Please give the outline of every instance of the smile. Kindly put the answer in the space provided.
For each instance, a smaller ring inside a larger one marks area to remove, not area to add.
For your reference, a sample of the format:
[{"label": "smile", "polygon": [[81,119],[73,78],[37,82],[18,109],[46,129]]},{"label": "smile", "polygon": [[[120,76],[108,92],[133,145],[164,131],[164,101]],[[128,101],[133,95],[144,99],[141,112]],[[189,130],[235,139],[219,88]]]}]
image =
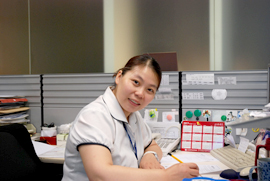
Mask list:
[{"label": "smile", "polygon": [[131,99],[129,99],[131,102],[137,105],[139,105],[141,104]]}]

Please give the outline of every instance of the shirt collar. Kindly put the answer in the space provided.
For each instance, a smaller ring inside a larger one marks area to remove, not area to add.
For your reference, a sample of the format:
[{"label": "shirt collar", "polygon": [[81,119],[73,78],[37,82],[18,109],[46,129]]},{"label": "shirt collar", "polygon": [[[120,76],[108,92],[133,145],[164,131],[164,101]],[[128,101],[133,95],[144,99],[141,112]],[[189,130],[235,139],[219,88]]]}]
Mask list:
[{"label": "shirt collar", "polygon": [[115,96],[110,87],[108,87],[103,95],[103,99],[106,105],[107,105],[111,115],[113,118],[123,122],[127,122],[127,120],[123,111],[123,110],[120,105]]}]

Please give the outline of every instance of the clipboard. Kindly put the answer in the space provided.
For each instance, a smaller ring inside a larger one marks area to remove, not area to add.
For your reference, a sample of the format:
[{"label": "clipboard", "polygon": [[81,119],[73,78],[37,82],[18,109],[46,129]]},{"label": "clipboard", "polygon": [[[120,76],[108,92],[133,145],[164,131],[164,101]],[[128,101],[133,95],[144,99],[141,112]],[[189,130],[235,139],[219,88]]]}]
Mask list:
[{"label": "clipboard", "polygon": [[200,152],[209,152],[213,149],[215,149],[220,148],[224,146],[225,124],[224,122],[219,122],[197,121],[183,121],[182,123],[181,144],[181,148],[179,148],[183,151]]}]

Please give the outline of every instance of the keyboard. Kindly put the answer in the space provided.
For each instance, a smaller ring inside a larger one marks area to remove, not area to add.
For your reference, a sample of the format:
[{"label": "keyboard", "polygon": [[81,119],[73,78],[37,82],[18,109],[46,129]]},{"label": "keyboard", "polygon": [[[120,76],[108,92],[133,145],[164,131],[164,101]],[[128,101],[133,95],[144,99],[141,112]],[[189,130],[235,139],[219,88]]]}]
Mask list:
[{"label": "keyboard", "polygon": [[246,151],[246,153],[244,153],[235,148],[234,148],[231,146],[227,146],[225,147],[224,147],[216,149],[210,151],[210,154],[216,158],[224,164],[230,168],[236,170],[234,171],[240,172],[243,168],[255,166],[255,154],[254,152]]}]

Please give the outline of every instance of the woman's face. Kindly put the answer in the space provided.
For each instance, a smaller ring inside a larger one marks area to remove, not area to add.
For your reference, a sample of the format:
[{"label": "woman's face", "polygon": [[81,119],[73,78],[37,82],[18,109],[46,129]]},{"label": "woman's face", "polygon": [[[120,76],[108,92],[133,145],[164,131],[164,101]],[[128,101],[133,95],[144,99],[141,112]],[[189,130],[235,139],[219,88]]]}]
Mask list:
[{"label": "woman's face", "polygon": [[116,87],[113,91],[125,114],[128,119],[129,114],[131,113],[142,109],[150,103],[153,99],[157,90],[158,83],[158,79],[156,74],[152,69],[147,66],[142,66],[139,65],[132,68],[132,70],[126,72],[125,75],[122,75],[122,71],[118,72],[115,79]]}]

